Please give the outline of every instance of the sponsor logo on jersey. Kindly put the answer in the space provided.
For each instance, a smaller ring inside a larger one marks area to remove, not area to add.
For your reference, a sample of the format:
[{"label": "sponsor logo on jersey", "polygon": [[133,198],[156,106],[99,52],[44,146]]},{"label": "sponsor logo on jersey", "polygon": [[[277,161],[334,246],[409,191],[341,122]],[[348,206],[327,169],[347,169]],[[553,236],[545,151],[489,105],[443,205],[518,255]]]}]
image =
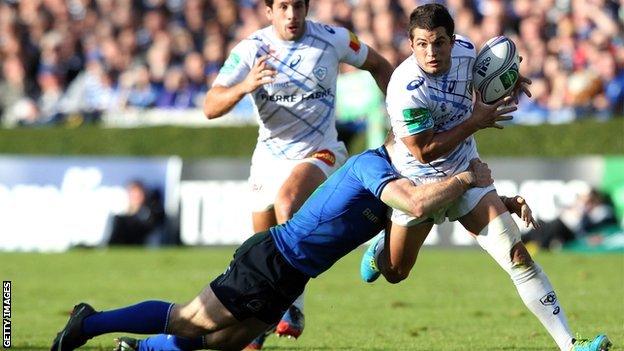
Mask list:
[{"label": "sponsor logo on jersey", "polygon": [[255,96],[260,99],[265,101],[276,102],[278,103],[281,102],[291,103],[301,101],[316,99],[322,99],[332,95],[331,89],[327,89],[322,91],[315,91],[310,93],[298,95],[296,94],[269,94],[264,90],[263,90]]},{"label": "sponsor logo on jersey", "polygon": [[302,57],[300,56],[302,55],[297,55],[297,57],[290,62],[289,65],[290,68],[293,68],[300,63]]},{"label": "sponsor logo on jersey", "polygon": [[409,132],[412,133],[423,130],[428,129],[433,127],[434,123],[431,113],[428,109],[424,108],[412,108],[408,109],[403,109],[403,116]]},{"label": "sponsor logo on jersey", "polygon": [[324,25],[323,28],[329,32],[329,33],[334,34],[335,34],[335,30],[328,25]]},{"label": "sponsor logo on jersey", "polygon": [[323,162],[332,168],[335,164],[336,160],[334,153],[329,150],[325,149],[313,153],[311,157],[319,160]]},{"label": "sponsor logo on jersey", "polygon": [[233,72],[240,62],[240,57],[235,53],[231,53],[226,61],[220,71],[220,73],[225,74],[229,74]]},{"label": "sponsor logo on jersey", "polygon": [[412,81],[406,86],[407,90],[411,91],[416,89],[421,86],[424,82],[425,81],[423,77],[418,77],[418,78]]},{"label": "sponsor logo on jersey", "polygon": [[350,31],[349,30],[349,35],[350,39],[349,46],[353,51],[358,52],[360,49],[361,45],[359,40],[356,34]]},{"label": "sponsor logo on jersey", "polygon": [[363,215],[372,222],[374,223],[378,223],[379,221],[379,217],[374,214],[369,208],[367,208],[363,211]]},{"label": "sponsor logo on jersey", "polygon": [[556,303],[557,299],[556,295],[554,291],[551,291],[540,299],[540,303],[541,301],[542,305],[547,306],[553,305]]},{"label": "sponsor logo on jersey", "polygon": [[327,75],[327,68],[323,66],[320,66],[313,69],[313,73],[316,78],[321,81],[325,79]]},{"label": "sponsor logo on jersey", "polygon": [[454,43],[468,49],[474,49],[474,44],[473,46],[470,42],[459,39],[456,39]]}]

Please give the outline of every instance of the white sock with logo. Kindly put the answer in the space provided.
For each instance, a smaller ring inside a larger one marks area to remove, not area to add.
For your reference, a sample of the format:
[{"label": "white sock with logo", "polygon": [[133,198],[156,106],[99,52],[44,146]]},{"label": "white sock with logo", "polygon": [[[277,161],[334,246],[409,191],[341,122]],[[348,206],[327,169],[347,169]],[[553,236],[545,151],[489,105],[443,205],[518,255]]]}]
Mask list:
[{"label": "white sock with logo", "polygon": [[555,341],[561,351],[568,351],[572,349],[572,345],[573,337],[569,327],[562,307],[561,307],[553,288],[548,278],[539,265],[534,263],[530,266],[517,266],[512,268],[512,279],[522,300],[527,307],[539,320]]}]

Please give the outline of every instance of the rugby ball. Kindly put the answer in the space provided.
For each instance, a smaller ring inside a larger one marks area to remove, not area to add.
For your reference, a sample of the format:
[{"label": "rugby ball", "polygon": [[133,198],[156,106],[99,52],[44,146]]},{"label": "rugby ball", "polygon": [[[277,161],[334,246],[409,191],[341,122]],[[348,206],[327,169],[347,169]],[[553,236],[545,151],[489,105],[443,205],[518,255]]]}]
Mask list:
[{"label": "rugby ball", "polygon": [[519,78],[519,68],[520,60],[514,42],[505,36],[497,36],[487,41],[477,55],[473,71],[473,82],[474,86],[481,94],[483,102],[490,104],[509,94],[513,89]]}]

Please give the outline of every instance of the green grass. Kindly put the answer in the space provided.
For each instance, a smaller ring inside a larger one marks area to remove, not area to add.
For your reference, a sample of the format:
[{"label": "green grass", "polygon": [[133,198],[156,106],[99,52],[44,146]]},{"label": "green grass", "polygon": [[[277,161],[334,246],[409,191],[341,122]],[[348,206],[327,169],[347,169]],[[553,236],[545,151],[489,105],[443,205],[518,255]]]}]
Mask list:
[{"label": "green grass", "polygon": [[[309,284],[306,296],[306,331],[298,341],[274,338],[268,339],[265,350],[556,350],[554,344],[531,314],[525,309],[506,275],[480,250],[441,250],[425,248],[409,279],[398,285],[390,285],[384,282],[368,285],[359,281],[358,266],[361,251],[356,251],[338,263],[327,273]],[[13,280],[13,348],[17,350],[47,350],[54,335],[65,323],[72,305],[79,301],[87,301],[99,309],[110,309],[148,299],[169,300],[183,302],[191,298],[210,280],[223,271],[232,253],[232,248],[206,248],[151,251],[132,250],[74,251],[61,254],[0,253],[0,274],[4,280]],[[606,331],[619,350],[624,342],[624,255],[586,255],[565,253],[561,254],[541,254],[535,257],[549,275],[566,310],[570,324],[575,331],[588,337]],[[111,350],[113,334],[92,339],[84,349]]]}]

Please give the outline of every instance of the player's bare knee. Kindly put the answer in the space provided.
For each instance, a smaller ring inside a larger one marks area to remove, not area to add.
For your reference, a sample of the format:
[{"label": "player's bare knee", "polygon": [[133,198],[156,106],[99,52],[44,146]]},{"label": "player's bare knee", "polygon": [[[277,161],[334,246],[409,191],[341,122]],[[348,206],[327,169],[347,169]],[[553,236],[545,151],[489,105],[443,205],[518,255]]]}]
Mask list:
[{"label": "player's bare knee", "polygon": [[410,269],[404,269],[400,267],[395,267],[386,270],[382,273],[387,282],[392,283],[390,284],[395,284],[399,283],[404,280],[407,279],[410,273]]},{"label": "player's bare knee", "polygon": [[208,319],[204,318],[202,309],[193,302],[183,305],[174,305],[170,313],[167,329],[167,332],[185,337],[196,337],[201,336],[215,329],[215,326],[210,324]]},{"label": "player's bare knee", "polygon": [[297,211],[298,207],[296,198],[294,196],[287,194],[282,195],[278,195],[275,201],[274,207],[276,216],[279,219],[287,219],[291,218],[293,214]]},{"label": "player's bare knee", "polygon": [[510,254],[512,261],[514,265],[529,265],[533,263],[532,258],[523,243],[519,242],[513,246]]}]

